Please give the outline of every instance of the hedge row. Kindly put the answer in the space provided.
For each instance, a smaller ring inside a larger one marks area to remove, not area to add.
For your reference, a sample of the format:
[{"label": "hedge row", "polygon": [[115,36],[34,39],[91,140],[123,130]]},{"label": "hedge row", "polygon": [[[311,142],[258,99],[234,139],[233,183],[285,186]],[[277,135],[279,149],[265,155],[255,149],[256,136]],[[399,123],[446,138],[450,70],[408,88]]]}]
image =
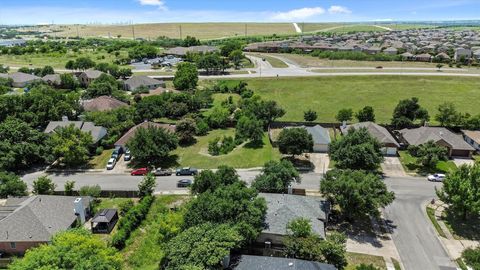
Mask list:
[{"label": "hedge row", "polygon": [[120,220],[118,224],[118,229],[116,233],[112,238],[111,245],[116,248],[120,250],[124,248],[126,240],[128,239],[130,235],[141,223],[145,218],[154,200],[154,196],[147,196],[142,199],[139,203],[131,208]]}]

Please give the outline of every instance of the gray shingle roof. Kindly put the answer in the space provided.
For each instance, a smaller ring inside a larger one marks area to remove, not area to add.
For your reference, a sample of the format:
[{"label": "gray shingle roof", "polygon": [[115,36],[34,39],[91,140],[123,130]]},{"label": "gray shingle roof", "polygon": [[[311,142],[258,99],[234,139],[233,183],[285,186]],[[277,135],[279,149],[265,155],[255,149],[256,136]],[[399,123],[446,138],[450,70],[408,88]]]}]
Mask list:
[{"label": "gray shingle roof", "polygon": [[[29,241],[33,242],[37,241],[44,242],[49,241],[52,235],[60,231],[70,228],[77,218],[74,211],[74,202],[77,197],[42,195],[37,196],[9,199],[5,205],[0,207],[0,212],[9,213],[0,218],[0,241],[15,242]],[[84,208],[88,208],[90,201],[90,197],[83,197]]]},{"label": "gray shingle roof", "polygon": [[238,259],[233,262],[230,269],[237,270],[336,270],[336,268],[332,265],[317,262],[313,261],[308,261],[297,259],[274,257],[259,256],[245,255],[241,255]]},{"label": "gray shingle roof", "polygon": [[472,146],[465,142],[461,135],[458,135],[443,127],[422,127],[414,129],[406,129],[400,130],[400,132],[409,145],[420,145],[430,141],[438,142],[438,141],[442,140],[446,142],[451,145],[452,149],[461,150],[474,150]]},{"label": "gray shingle roof", "polygon": [[169,49],[168,50],[164,52],[164,54],[169,55],[177,55],[182,56],[186,55],[187,52],[200,53],[216,52],[218,49],[217,47],[209,46],[193,46],[189,47],[176,47]]},{"label": "gray shingle roof", "polygon": [[100,77],[103,73],[102,71],[94,70],[87,70],[83,72],[82,71],[81,76],[84,76],[91,79],[96,79]]},{"label": "gray shingle roof", "polygon": [[124,83],[129,89],[130,90],[134,90],[141,86],[158,86],[166,84],[162,81],[151,78],[147,76],[132,76],[131,78],[127,79]]},{"label": "gray shingle roof", "polygon": [[398,147],[400,147],[399,143],[396,140],[390,133],[387,129],[375,123],[371,122],[362,122],[360,123],[359,123],[347,126],[345,129],[342,129],[342,133],[345,134],[349,129],[353,128],[355,129],[366,128],[370,134],[372,136],[377,139],[380,143],[385,144],[392,144]]},{"label": "gray shingle roof", "polygon": [[96,214],[92,220],[92,222],[97,223],[107,223],[111,222],[117,211],[116,209],[102,209]]},{"label": "gray shingle roof", "polygon": [[311,220],[312,230],[317,234],[324,238],[325,238],[325,223],[321,220],[326,220],[327,215],[321,206],[323,201],[319,198],[304,196],[281,194],[260,193],[259,196],[265,198],[268,207],[265,222],[267,227],[261,232],[271,234],[286,235],[287,233],[286,229],[289,222],[294,219],[301,218],[306,218]]},{"label": "gray shingle roof", "polygon": [[115,146],[125,146],[131,138],[135,135],[137,130],[140,128],[147,128],[151,127],[158,128],[163,128],[173,133],[174,133],[176,129],[175,125],[164,124],[149,122],[143,122],[133,127],[122,136],[115,144]]},{"label": "gray shingle roof", "polygon": [[12,78],[15,84],[16,83],[20,83],[31,82],[37,80],[41,80],[41,78],[34,75],[29,74],[20,72],[14,72],[16,73],[9,74],[9,78]]},{"label": "gray shingle roof", "polygon": [[319,125],[315,125],[317,126],[309,127],[304,127],[307,131],[310,135],[311,133],[314,143],[315,144],[329,144],[332,142],[331,141],[328,130]]},{"label": "gray shingle roof", "polygon": [[42,80],[45,82],[54,84],[59,85],[61,84],[61,79],[60,74],[50,74],[48,75],[44,75],[46,76],[42,77]]},{"label": "gray shingle roof", "polygon": [[47,126],[44,132],[45,133],[49,134],[55,131],[55,129],[60,128],[66,127],[72,125],[77,128],[84,132],[90,133],[91,134],[93,139],[93,143],[96,143],[106,136],[107,132],[107,129],[101,126],[95,126],[94,122],[72,121],[51,121]]}]

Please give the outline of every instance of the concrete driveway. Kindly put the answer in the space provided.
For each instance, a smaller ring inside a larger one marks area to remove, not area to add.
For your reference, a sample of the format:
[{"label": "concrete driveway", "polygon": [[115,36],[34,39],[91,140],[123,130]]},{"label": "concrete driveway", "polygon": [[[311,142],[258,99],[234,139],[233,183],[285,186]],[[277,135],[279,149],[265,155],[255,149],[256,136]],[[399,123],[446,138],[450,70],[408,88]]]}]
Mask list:
[{"label": "concrete driveway", "polygon": [[407,176],[400,161],[398,157],[385,157],[385,161],[381,164],[382,169],[384,173],[387,177],[403,177]]},{"label": "concrete driveway", "polygon": [[310,161],[314,166],[314,172],[317,173],[325,173],[328,169],[330,161],[328,154],[324,153],[309,153],[309,157]]}]

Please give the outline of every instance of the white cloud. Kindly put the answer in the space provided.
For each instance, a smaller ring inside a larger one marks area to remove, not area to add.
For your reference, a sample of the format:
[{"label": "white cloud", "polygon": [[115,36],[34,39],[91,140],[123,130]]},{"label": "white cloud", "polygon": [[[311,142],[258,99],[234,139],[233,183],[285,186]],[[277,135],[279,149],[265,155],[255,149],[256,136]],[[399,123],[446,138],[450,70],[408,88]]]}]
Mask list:
[{"label": "white cloud", "polygon": [[332,14],[351,14],[352,12],[352,11],[345,7],[341,6],[331,6],[328,10],[329,13]]},{"label": "white cloud", "polygon": [[296,9],[285,12],[278,12],[274,14],[271,18],[274,20],[284,20],[289,21],[301,19],[305,19],[318,15],[320,15],[325,13],[325,9],[321,7],[314,7],[310,8],[306,7],[307,8]]},{"label": "white cloud", "polygon": [[150,6],[156,6],[160,8],[161,9],[166,9],[165,2],[162,0],[138,0],[138,1],[141,5]]}]

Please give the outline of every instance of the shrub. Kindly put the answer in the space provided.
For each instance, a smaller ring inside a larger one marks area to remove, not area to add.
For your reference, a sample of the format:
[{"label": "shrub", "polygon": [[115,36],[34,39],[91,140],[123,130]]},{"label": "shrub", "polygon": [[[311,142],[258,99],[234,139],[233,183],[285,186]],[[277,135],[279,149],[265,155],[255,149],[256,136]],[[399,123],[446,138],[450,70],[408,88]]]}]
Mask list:
[{"label": "shrub", "polygon": [[202,120],[198,120],[196,124],[197,126],[197,131],[196,135],[199,136],[203,136],[207,135],[207,134],[210,129],[208,124],[205,120],[201,119]]},{"label": "shrub", "polygon": [[101,155],[103,153],[104,149],[102,146],[100,146],[96,148],[95,153],[97,155]]},{"label": "shrub", "polygon": [[80,188],[79,193],[80,196],[90,196],[96,198],[97,198],[100,196],[101,192],[101,188],[98,184],[96,185],[88,186],[84,186]]},{"label": "shrub", "polygon": [[213,156],[224,155],[229,153],[234,150],[237,145],[238,139],[237,141],[232,137],[230,136],[226,136],[221,139],[218,137],[209,142],[208,150],[209,154]]},{"label": "shrub", "polygon": [[129,199],[119,204],[120,214],[120,215],[124,216],[134,205],[134,204],[133,200]]}]

